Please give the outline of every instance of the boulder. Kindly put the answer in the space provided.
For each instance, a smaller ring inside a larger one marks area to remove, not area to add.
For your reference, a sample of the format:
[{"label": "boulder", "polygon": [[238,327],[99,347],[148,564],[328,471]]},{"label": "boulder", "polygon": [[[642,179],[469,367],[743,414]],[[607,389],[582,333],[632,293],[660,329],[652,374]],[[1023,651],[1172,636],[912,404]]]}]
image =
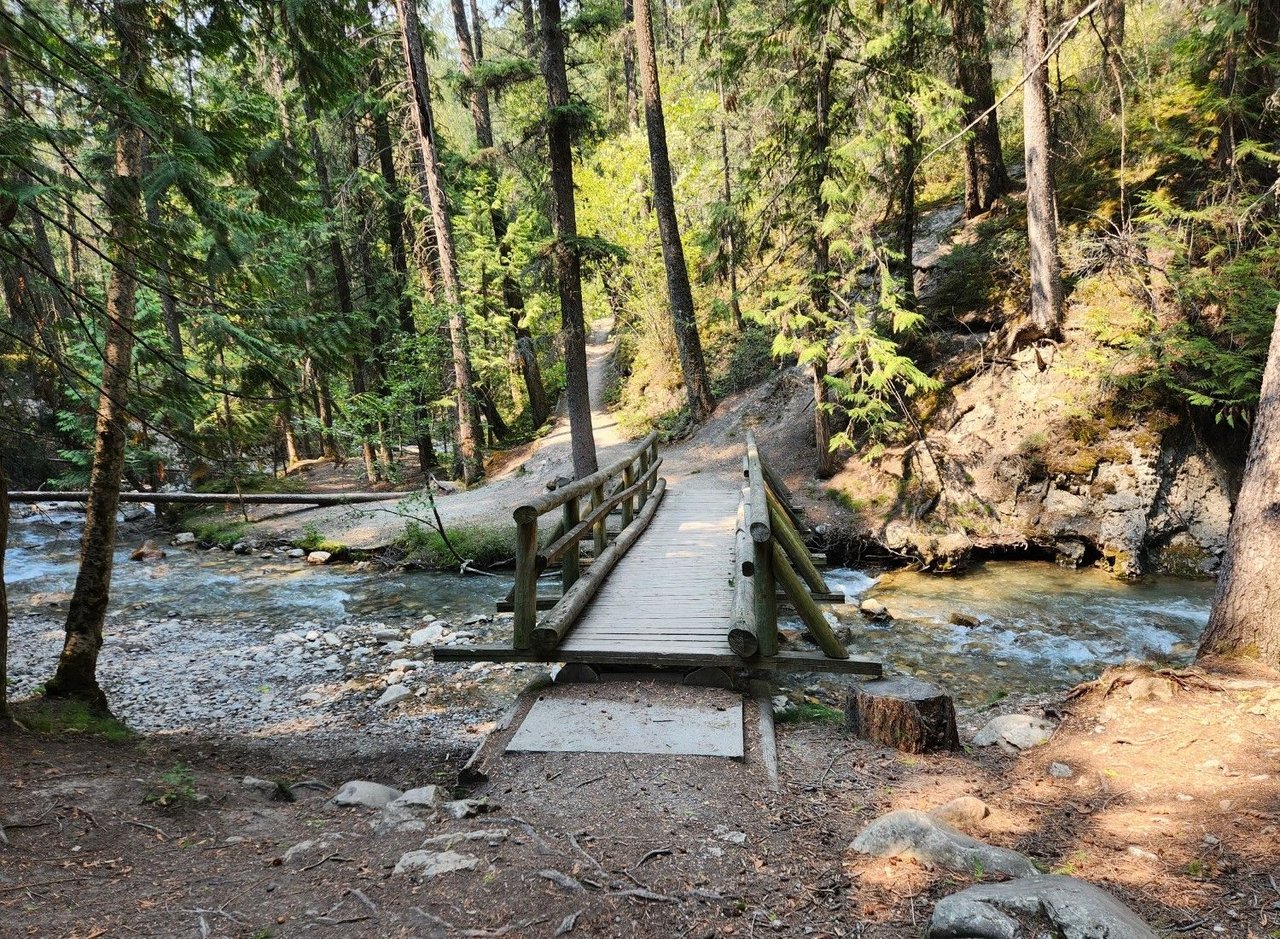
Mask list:
[{"label": "boulder", "polygon": [[294,548],[287,551],[287,556],[291,558],[300,559],[305,557],[307,553],[303,548]]},{"label": "boulder", "polygon": [[884,604],[873,598],[866,598],[860,604],[859,609],[862,614],[872,619],[882,620],[890,618],[888,609]]},{"label": "boulder", "polygon": [[403,854],[394,868],[394,874],[406,874],[426,879],[455,871],[474,870],[479,866],[480,861],[477,857],[448,850],[444,851],[417,850]]},{"label": "boulder", "polygon": [[175,535],[171,543],[175,546],[181,546],[193,544],[197,541],[194,532],[186,531]]},{"label": "boulder", "polygon": [[401,791],[389,786],[362,780],[353,780],[344,784],[330,801],[334,805],[342,807],[360,806],[381,809],[402,795]]},{"label": "boulder", "polygon": [[448,631],[440,623],[432,623],[413,632],[409,639],[409,645],[416,647],[433,644],[442,640],[448,635]]},{"label": "boulder", "polygon": [[936,906],[927,931],[927,939],[1036,939],[1047,935],[1064,939],[1157,939],[1157,934],[1133,912],[1106,892],[1090,884],[1063,875],[1047,875],[994,884],[981,884],[944,898]]},{"label": "boulder", "polygon": [[166,557],[166,552],[162,549],[158,547],[150,540],[145,540],[142,545],[137,548],[129,555],[130,560],[147,562],[161,560]]},{"label": "boulder", "polygon": [[928,866],[938,866],[971,874],[992,871],[1015,877],[1035,877],[1039,871],[1027,857],[1013,850],[990,846],[921,811],[915,810],[898,810],[884,815],[870,823],[853,841],[851,849],[859,853],[882,857],[897,857],[915,860]]},{"label": "boulder", "polygon": [[427,819],[434,815],[438,807],[444,802],[445,796],[439,787],[433,785],[413,789],[406,792],[386,805],[377,820],[372,823],[373,828],[380,834],[392,831],[424,831],[427,826]]},{"label": "boulder", "polygon": [[973,743],[978,746],[989,746],[996,745],[1009,752],[1015,752],[1037,746],[1048,741],[1056,728],[1055,724],[1045,718],[1022,714],[1009,714],[993,718],[974,736]]},{"label": "boulder", "polygon": [[308,564],[317,566],[322,565],[328,562],[332,556],[331,552],[316,550],[307,554],[306,559]]},{"label": "boulder", "polygon": [[950,613],[949,620],[951,624],[970,629],[976,628],[981,625],[980,620],[975,616],[957,611]]}]

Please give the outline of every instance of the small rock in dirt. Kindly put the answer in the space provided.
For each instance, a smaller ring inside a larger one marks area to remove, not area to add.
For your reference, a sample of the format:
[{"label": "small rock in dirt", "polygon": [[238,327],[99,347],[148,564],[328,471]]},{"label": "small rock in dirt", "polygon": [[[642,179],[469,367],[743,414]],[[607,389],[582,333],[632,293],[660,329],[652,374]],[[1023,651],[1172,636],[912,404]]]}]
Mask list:
[{"label": "small rock in dirt", "polygon": [[455,820],[460,820],[484,813],[492,811],[496,808],[485,799],[462,799],[443,803],[441,810]]},{"label": "small rock in dirt", "polygon": [[290,846],[282,855],[282,862],[287,864],[296,858],[309,852],[317,846],[317,842],[311,838]]},{"label": "small rock in dirt", "polygon": [[956,611],[951,613],[948,620],[951,624],[970,629],[976,628],[980,626],[980,621],[977,617],[964,613]]},{"label": "small rock in dirt", "polygon": [[929,939],[1033,939],[1047,934],[1065,939],[1157,939],[1157,934],[1135,914],[1106,892],[1090,884],[1063,875],[1046,875],[993,884],[981,884],[944,898],[936,906],[926,934]]},{"label": "small rock in dirt", "polygon": [[321,638],[328,646],[337,647],[342,644],[340,637],[332,631],[323,633]]},{"label": "small rock in dirt", "polygon": [[402,792],[392,787],[368,781],[355,780],[346,782],[331,800],[332,804],[345,807],[358,806],[380,809],[401,796]]},{"label": "small rock in dirt", "polygon": [[250,776],[243,777],[242,786],[253,789],[269,794],[273,794],[277,789],[277,785],[274,781],[262,779]]},{"label": "small rock in dirt", "polygon": [[1074,771],[1069,765],[1058,762],[1052,762],[1048,769],[1048,775],[1054,778],[1066,779],[1074,776]]},{"label": "small rock in dirt", "polygon": [[248,554],[252,548],[248,543],[242,542],[237,542],[232,546],[232,551],[237,554]]},{"label": "small rock in dirt", "polygon": [[406,646],[405,642],[397,639],[386,642],[381,649],[382,652],[388,654],[397,654],[403,651]]},{"label": "small rock in dirt", "polygon": [[747,835],[743,832],[730,829],[728,826],[720,825],[715,828],[713,832],[714,836],[718,839],[725,842],[737,845],[744,845],[747,839]]},{"label": "small rock in dirt", "polygon": [[382,707],[390,707],[410,696],[413,693],[405,686],[400,684],[396,684],[388,687],[377,701],[375,706]]},{"label": "small rock in dirt", "polygon": [[300,702],[306,704],[318,704],[323,700],[322,695],[316,692],[308,692],[301,695],[299,699]]},{"label": "small rock in dirt", "polygon": [[877,620],[890,618],[888,608],[881,602],[872,598],[867,598],[862,601],[859,607],[860,612],[865,616]]},{"label": "small rock in dirt", "polygon": [[1144,675],[1136,678],[1127,686],[1127,695],[1131,701],[1170,700],[1174,697],[1174,687],[1173,683],[1161,677]]},{"label": "small rock in dirt", "polygon": [[1132,857],[1152,862],[1159,862],[1159,856],[1136,845],[1130,845],[1126,850],[1127,854]]},{"label": "small rock in dirt", "polygon": [[997,872],[1016,877],[1031,877],[1038,874],[1038,870],[1030,860],[1018,852],[988,845],[923,812],[915,810],[897,810],[872,821],[854,840],[851,847],[855,852],[881,857],[903,857],[913,859],[930,866],[934,865],[971,873],[978,869]]},{"label": "small rock in dirt", "polygon": [[984,801],[972,796],[961,796],[929,811],[930,815],[937,819],[960,828],[965,828],[978,823],[990,815],[990,809]]},{"label": "small rock in dirt", "polygon": [[323,565],[327,563],[332,556],[331,552],[323,551],[312,551],[306,556],[307,563],[313,565]]},{"label": "small rock in dirt", "polygon": [[424,840],[421,846],[424,849],[449,849],[461,842],[473,842],[484,841],[490,846],[495,846],[508,838],[510,833],[508,829],[498,828],[464,832],[456,832],[432,837]]},{"label": "small rock in dirt", "polygon": [[182,546],[196,543],[196,537],[194,533],[189,531],[184,531],[175,535],[171,542],[175,546]]},{"label": "small rock in dirt", "polygon": [[988,746],[997,745],[1009,752],[1024,750],[1048,742],[1055,729],[1055,725],[1050,721],[1043,718],[1022,714],[1009,714],[996,717],[989,722],[973,737],[973,743],[978,746]]},{"label": "small rock in dirt", "polygon": [[480,862],[477,857],[450,851],[441,851],[417,850],[403,854],[394,868],[395,874],[406,874],[423,878],[430,878],[451,872],[475,870]]}]

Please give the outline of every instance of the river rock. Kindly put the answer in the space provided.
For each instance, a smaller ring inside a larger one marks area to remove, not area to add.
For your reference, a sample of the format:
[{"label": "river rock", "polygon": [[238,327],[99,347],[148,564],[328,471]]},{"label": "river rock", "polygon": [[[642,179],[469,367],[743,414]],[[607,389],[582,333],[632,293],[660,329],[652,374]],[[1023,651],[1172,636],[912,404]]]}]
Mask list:
[{"label": "river rock", "polygon": [[391,707],[407,697],[411,696],[412,692],[408,688],[401,684],[389,685],[375,704],[379,707]]},{"label": "river rock", "polygon": [[193,544],[197,541],[194,533],[189,531],[185,531],[175,535],[171,543],[176,546],[181,546]]},{"label": "river rock", "polygon": [[304,558],[308,552],[301,548],[294,548],[287,551],[287,556],[295,559]]},{"label": "river rock", "polygon": [[342,807],[362,806],[372,808],[381,809],[402,795],[401,791],[392,787],[364,780],[353,780],[344,784],[330,801],[334,805]]},{"label": "river rock", "polygon": [[438,623],[434,623],[417,630],[412,633],[409,639],[409,645],[418,647],[435,643],[441,641],[448,635],[448,631]]},{"label": "river rock", "polygon": [[859,609],[862,614],[870,618],[880,620],[889,618],[889,612],[886,606],[879,601],[873,598],[866,598],[860,604]]},{"label": "river rock", "polygon": [[331,552],[316,550],[307,554],[306,559],[308,564],[317,566],[325,564],[329,561],[332,556]]},{"label": "river rock", "polygon": [[1047,935],[1068,939],[1158,939],[1157,934],[1134,913],[1106,892],[1090,884],[1063,875],[1046,875],[993,884],[981,884],[944,898],[936,906],[927,931],[927,939],[1035,939]]},{"label": "river rock", "polygon": [[391,832],[415,832],[424,831],[427,827],[427,819],[433,816],[445,799],[444,793],[436,786],[430,785],[409,790],[386,805],[372,825],[376,832],[380,834]]},{"label": "river rock", "polygon": [[980,626],[980,620],[975,616],[957,611],[953,611],[949,617],[949,623],[970,629],[976,628]]},{"label": "river rock", "polygon": [[993,718],[974,736],[973,743],[978,746],[988,746],[997,745],[1009,752],[1024,750],[1048,742],[1056,727],[1052,722],[1044,718],[1021,714],[1009,714]]},{"label": "river rock", "polygon": [[871,822],[853,841],[851,849],[859,853],[882,857],[898,857],[912,859],[929,866],[939,866],[972,874],[977,870],[992,871],[1016,877],[1034,877],[1039,871],[1028,858],[1013,850],[990,846],[921,811],[908,809],[893,811]]},{"label": "river rock", "polygon": [[1064,779],[1074,777],[1074,771],[1069,765],[1058,762],[1052,762],[1048,769],[1048,775],[1054,778]]},{"label": "river rock", "polygon": [[278,787],[276,783],[270,780],[262,779],[250,776],[243,777],[242,785],[247,788],[251,788],[269,795],[273,794],[277,791]]},{"label": "river rock", "polygon": [[477,857],[452,851],[417,850],[403,854],[394,868],[394,874],[407,874],[426,879],[452,872],[475,870],[480,862]]},{"label": "river rock", "polygon": [[984,801],[972,796],[961,796],[929,811],[930,815],[939,820],[960,828],[965,828],[978,823],[990,815],[990,809]]}]

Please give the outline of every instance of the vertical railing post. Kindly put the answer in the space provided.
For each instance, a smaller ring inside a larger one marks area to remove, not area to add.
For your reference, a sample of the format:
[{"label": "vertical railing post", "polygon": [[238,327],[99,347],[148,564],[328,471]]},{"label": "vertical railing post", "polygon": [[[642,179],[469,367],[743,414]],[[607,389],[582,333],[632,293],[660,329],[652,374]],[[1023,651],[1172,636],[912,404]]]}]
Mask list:
[{"label": "vertical railing post", "polygon": [[[571,586],[578,580],[580,573],[580,541],[569,547],[562,559],[562,594],[567,593]],[[568,500],[563,507],[563,529],[566,533],[572,531],[578,524],[580,520],[580,500],[576,497]]]},{"label": "vertical railing post", "polygon": [[[646,446],[641,452],[639,456],[639,470],[642,477],[646,475],[651,464],[650,461],[649,450]],[[647,502],[650,486],[647,480],[645,484],[641,487],[638,493],[637,506],[637,511],[643,510]]]},{"label": "vertical railing post", "polygon": [[[599,558],[607,544],[607,514],[593,526],[594,546],[594,557]],[[603,482],[592,490],[590,505],[593,511],[603,503],[605,490]]]},{"label": "vertical railing post", "polygon": [[763,542],[753,542],[754,570],[753,582],[756,617],[756,627],[760,656],[775,656],[778,652],[778,639],[776,585],[773,567],[771,540]]},{"label": "vertical railing post", "polygon": [[518,650],[527,650],[531,648],[537,617],[537,584],[538,522],[536,514],[531,520],[517,520],[516,551],[516,570],[512,596],[514,617],[513,626],[513,647]]},{"label": "vertical railing post", "polygon": [[[649,456],[650,464],[658,462],[658,453],[657,440],[655,436],[649,447]],[[650,479],[647,488],[651,493],[657,484],[657,473]]]},{"label": "vertical railing post", "polygon": [[[634,494],[628,496],[621,502],[621,524],[624,529],[631,524],[634,517]],[[635,466],[634,462],[628,464],[623,471],[623,479],[622,484],[625,490],[635,484],[636,477]]]}]

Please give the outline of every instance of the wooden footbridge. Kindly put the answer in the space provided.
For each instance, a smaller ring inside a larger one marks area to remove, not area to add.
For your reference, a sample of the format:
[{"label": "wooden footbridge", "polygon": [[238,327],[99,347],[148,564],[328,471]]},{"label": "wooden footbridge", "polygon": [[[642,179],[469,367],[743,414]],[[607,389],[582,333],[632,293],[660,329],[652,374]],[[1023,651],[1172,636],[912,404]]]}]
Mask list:
[{"label": "wooden footbridge", "polygon": [[[782,482],[760,457],[754,438],[748,433],[740,486],[710,474],[695,474],[671,488],[657,473],[663,462],[653,433],[618,460],[588,477],[559,486],[513,511],[517,532],[515,584],[498,608],[515,614],[511,645],[444,646],[434,649],[437,661],[542,661],[608,665],[745,668],[755,670],[824,670],[879,676],[880,663],[850,657],[817,604],[843,597],[831,594],[803,540],[804,526]],[[778,601],[792,604],[821,652],[779,648]],[[541,593],[540,585],[559,587],[558,593]]]}]

